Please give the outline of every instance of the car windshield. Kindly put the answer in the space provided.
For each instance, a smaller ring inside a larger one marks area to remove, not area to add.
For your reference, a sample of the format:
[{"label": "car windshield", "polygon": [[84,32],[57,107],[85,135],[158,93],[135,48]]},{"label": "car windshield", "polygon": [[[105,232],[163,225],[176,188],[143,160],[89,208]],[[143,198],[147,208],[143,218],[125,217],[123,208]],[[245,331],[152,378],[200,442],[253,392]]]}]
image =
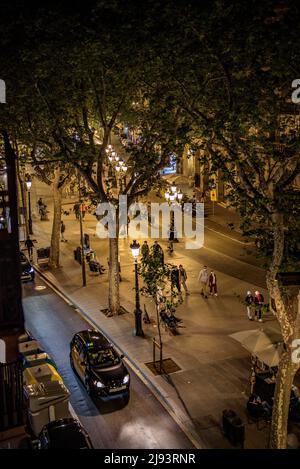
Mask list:
[{"label": "car windshield", "polygon": [[88,357],[89,361],[92,366],[100,368],[104,368],[116,365],[120,363],[120,359],[118,355],[116,354],[115,350],[111,348],[106,348],[108,349],[98,350],[92,350],[88,351]]}]

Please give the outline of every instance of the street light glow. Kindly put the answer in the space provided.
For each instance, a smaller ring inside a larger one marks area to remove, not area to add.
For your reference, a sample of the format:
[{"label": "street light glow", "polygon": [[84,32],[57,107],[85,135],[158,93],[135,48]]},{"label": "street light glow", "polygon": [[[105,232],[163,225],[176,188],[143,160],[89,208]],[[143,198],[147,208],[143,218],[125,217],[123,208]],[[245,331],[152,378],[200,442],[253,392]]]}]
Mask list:
[{"label": "street light glow", "polygon": [[132,244],[130,246],[132,253],[133,256],[136,260],[139,255],[140,244],[135,240],[134,240]]}]

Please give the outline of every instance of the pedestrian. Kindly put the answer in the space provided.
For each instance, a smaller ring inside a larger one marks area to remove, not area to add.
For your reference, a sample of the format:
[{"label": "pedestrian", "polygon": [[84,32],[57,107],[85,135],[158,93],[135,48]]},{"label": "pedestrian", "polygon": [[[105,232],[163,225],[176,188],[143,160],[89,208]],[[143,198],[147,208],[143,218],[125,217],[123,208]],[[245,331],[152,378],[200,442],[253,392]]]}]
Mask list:
[{"label": "pedestrian", "polygon": [[169,240],[168,243],[167,249],[169,254],[172,254],[174,252],[173,241]]},{"label": "pedestrian", "polygon": [[80,206],[81,216],[82,216],[82,220],[84,219],[87,208],[86,204],[83,201]]},{"label": "pedestrian", "polygon": [[65,228],[66,228],[64,223],[65,222],[61,221],[61,225],[60,229],[61,233],[61,240],[62,242],[66,242],[65,238],[64,237]]},{"label": "pedestrian", "polygon": [[179,268],[179,273],[180,285],[182,285],[185,291],[186,295],[188,295],[190,294],[187,287],[186,283],[187,279],[187,275],[186,271],[182,265],[180,263]]},{"label": "pedestrian", "polygon": [[164,255],[162,247],[159,245],[158,241],[155,241],[153,246],[152,247],[153,254],[156,259],[159,260],[160,260],[161,263],[164,264]]},{"label": "pedestrian", "polygon": [[255,307],[255,320],[257,320],[257,314],[258,316],[258,321],[261,322],[262,322],[262,307],[264,302],[264,298],[263,296],[259,291],[255,291],[254,301]]},{"label": "pedestrian", "polygon": [[145,240],[142,246],[141,250],[142,258],[143,262],[146,262],[149,256],[149,246],[146,240]]},{"label": "pedestrian", "polygon": [[80,218],[80,205],[79,203],[75,203],[73,207],[73,210],[75,214],[77,220],[81,219]]},{"label": "pedestrian", "polygon": [[247,315],[248,319],[252,321],[253,319],[253,314],[254,302],[254,298],[251,292],[252,291],[247,291],[247,296],[246,294],[245,300],[247,311]]},{"label": "pedestrian", "polygon": [[182,297],[181,292],[180,278],[180,274],[179,270],[177,266],[173,266],[171,272],[171,286],[173,291],[175,287],[177,289],[179,298],[181,301]]},{"label": "pedestrian", "polygon": [[175,234],[174,225],[173,221],[169,227],[168,237],[169,241],[170,241],[174,242]]},{"label": "pedestrian", "polygon": [[72,197],[74,196],[75,182],[71,182],[70,185],[70,196]]},{"label": "pedestrian", "polygon": [[40,197],[37,203],[38,207],[39,215],[41,215],[41,212],[44,206],[44,204],[41,197]]},{"label": "pedestrian", "polygon": [[204,266],[202,270],[199,272],[198,281],[200,281],[201,285],[201,295],[204,296],[207,300],[207,287],[209,276],[207,266]]},{"label": "pedestrian", "polygon": [[34,245],[32,239],[31,241],[30,236],[28,236],[25,242],[25,245],[28,251],[28,254],[30,259],[32,258],[33,250]]},{"label": "pedestrian", "polygon": [[209,282],[210,294],[213,295],[218,296],[217,289],[217,280],[216,275],[213,270],[210,273],[209,278]]}]

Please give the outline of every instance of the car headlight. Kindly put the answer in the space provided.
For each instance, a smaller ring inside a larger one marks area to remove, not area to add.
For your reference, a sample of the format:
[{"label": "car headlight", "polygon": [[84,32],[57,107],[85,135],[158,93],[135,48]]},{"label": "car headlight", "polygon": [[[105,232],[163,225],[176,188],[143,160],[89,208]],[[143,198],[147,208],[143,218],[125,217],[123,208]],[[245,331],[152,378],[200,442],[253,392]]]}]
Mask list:
[{"label": "car headlight", "polygon": [[103,388],[106,386],[100,381],[95,381],[95,384],[97,388]]},{"label": "car headlight", "polygon": [[127,374],[123,379],[123,384],[127,384],[129,382],[130,378],[129,374]]}]

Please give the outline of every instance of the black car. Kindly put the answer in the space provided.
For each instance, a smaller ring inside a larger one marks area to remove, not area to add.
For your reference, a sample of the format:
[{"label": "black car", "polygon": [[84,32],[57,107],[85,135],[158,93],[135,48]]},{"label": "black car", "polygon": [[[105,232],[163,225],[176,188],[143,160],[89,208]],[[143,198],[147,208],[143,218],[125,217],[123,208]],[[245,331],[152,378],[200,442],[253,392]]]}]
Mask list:
[{"label": "black car", "polygon": [[53,421],[44,426],[38,438],[38,449],[94,449],[87,433],[78,421],[72,418],[65,418],[59,420]]},{"label": "black car", "polygon": [[23,281],[28,280],[33,281],[35,277],[35,273],[33,268],[32,266],[26,257],[21,251],[20,253],[21,273],[21,280]]},{"label": "black car", "polygon": [[87,330],[77,333],[73,338],[70,345],[70,361],[73,368],[85,385],[89,395],[102,398],[109,398],[113,396],[121,396],[128,400],[129,394],[130,377],[127,369],[122,361],[123,356],[120,356],[109,341],[99,331]]}]

